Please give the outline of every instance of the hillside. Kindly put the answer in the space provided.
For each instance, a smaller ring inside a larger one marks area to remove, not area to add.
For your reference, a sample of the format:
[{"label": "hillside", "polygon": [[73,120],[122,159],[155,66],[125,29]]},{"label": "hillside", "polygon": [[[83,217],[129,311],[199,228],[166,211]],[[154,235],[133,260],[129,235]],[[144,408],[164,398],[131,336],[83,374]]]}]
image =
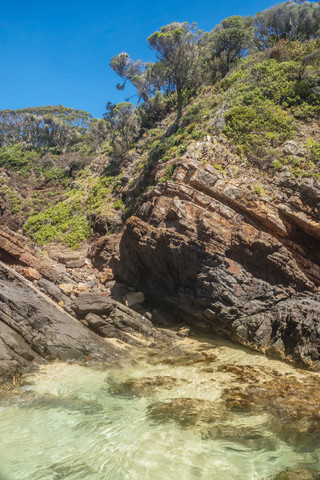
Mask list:
[{"label": "hillside", "polygon": [[[221,33],[236,32],[241,41],[247,41],[258,20],[231,18],[206,36],[182,24],[172,24],[148,38],[148,43],[159,51],[159,43],[174,38],[180,49],[183,35],[193,35],[189,54],[193,65],[205,65],[200,83],[191,83],[197,72],[192,68],[188,82],[180,85],[176,77],[170,85],[167,69],[159,90],[155,91],[155,73],[169,65],[164,56],[152,68],[133,61],[124,52],[111,60],[111,66],[122,78],[136,86],[141,102],[136,108],[127,101],[117,105],[108,104],[104,120],[95,120],[87,112],[65,111],[63,107],[42,107],[36,110],[8,111],[2,113],[2,131],[18,132],[16,141],[3,136],[0,151],[0,208],[2,225],[27,236],[32,244],[50,256],[53,249],[88,249],[94,267],[111,269],[116,280],[144,293],[152,308],[160,306],[173,314],[176,320],[192,325],[201,324],[244,345],[315,368],[320,366],[320,256],[318,247],[320,236],[320,45],[317,18],[312,35],[304,33],[302,19],[298,25],[299,34],[256,34],[255,41],[265,41],[264,47],[247,48],[245,43],[226,60],[227,50],[218,51]],[[310,4],[300,5],[288,2],[289,8],[310,9]],[[215,56],[208,61],[208,50],[215,47]],[[318,4],[312,5],[318,16]]]}]

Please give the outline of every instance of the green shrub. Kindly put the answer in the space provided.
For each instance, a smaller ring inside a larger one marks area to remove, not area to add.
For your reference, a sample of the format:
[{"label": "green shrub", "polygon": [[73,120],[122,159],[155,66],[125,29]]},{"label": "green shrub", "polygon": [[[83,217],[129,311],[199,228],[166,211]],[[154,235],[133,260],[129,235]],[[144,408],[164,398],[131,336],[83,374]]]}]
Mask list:
[{"label": "green shrub", "polygon": [[162,183],[172,178],[174,172],[176,167],[177,166],[172,164],[167,166],[165,174],[160,180],[159,178],[159,183]]},{"label": "green shrub", "polygon": [[97,210],[106,198],[110,197],[111,193],[111,189],[110,187],[114,179],[112,176],[104,177],[99,177],[95,184],[92,187],[87,197],[86,204],[89,210],[89,211],[93,211]]},{"label": "green shrub", "polygon": [[0,167],[5,167],[12,170],[19,172],[26,177],[33,168],[33,162],[35,158],[39,156],[38,150],[31,150],[26,148],[19,144],[15,145],[12,145],[5,147],[0,148]]},{"label": "green shrub", "polygon": [[295,125],[293,119],[284,111],[279,107],[273,104],[269,101],[265,101],[259,105],[237,106],[230,109],[225,115],[226,125],[224,132],[230,139],[234,143],[242,145],[247,154],[254,154],[264,156],[269,148],[278,146],[286,140],[292,137],[295,131]]},{"label": "green shrub", "polygon": [[278,160],[274,160],[272,163],[272,167],[276,170],[281,170],[283,166],[281,162]]},{"label": "green shrub", "polygon": [[53,204],[43,212],[32,215],[28,218],[24,226],[25,232],[39,244],[42,245],[51,241],[65,241],[69,246],[74,247],[89,236],[90,232],[90,228],[83,205],[76,201],[72,203],[66,200],[57,204]]},{"label": "green shrub", "polygon": [[316,163],[320,163],[320,143],[317,142],[310,138],[308,141],[307,146],[307,151],[309,160]]},{"label": "green shrub", "polygon": [[122,200],[120,199],[119,199],[113,203],[113,207],[115,210],[119,210],[124,207],[124,204]]}]

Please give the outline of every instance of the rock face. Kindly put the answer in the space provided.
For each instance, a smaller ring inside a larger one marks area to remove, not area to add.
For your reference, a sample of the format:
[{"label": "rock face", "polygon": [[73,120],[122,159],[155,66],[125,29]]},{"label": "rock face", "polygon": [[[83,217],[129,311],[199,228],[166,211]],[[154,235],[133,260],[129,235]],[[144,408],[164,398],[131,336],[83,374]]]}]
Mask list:
[{"label": "rock face", "polygon": [[[135,217],[129,219],[117,247],[111,237],[99,239],[92,247],[91,256],[96,266],[111,267],[117,279],[144,291],[148,298],[159,305],[166,301],[185,320],[191,323],[196,320],[203,320],[216,332],[228,336],[238,342],[283,358],[290,358],[298,363],[319,368],[320,364],[320,184],[313,179],[305,179],[299,182],[284,175],[276,179],[279,196],[276,200],[265,194],[252,194],[244,177],[229,179],[210,165],[186,159],[175,162],[173,181],[166,181],[144,195],[142,204]],[[161,176],[164,172],[160,170],[154,176]]]},{"label": "rock face", "polygon": [[[143,292],[134,292],[132,288],[112,280],[113,276],[112,270],[105,268],[100,272],[92,267],[90,261],[83,256],[74,253],[58,252],[59,262],[44,257],[44,255],[27,246],[25,238],[0,226],[0,270],[0,383],[8,380],[32,364],[44,360],[86,360],[86,358],[102,361],[127,353],[129,346],[144,346],[159,342],[171,343],[173,335],[154,327],[150,320],[151,314],[139,303],[144,301]],[[125,298],[136,309],[140,306],[140,314],[115,300],[124,302]],[[118,340],[119,350],[115,348],[110,338]],[[148,314],[148,319],[142,314]]]},{"label": "rock face", "polygon": [[154,327],[151,321],[144,316],[132,310],[126,306],[103,294],[93,294],[83,293],[72,302],[71,308],[79,319],[92,330],[102,337],[116,338],[128,344],[140,345],[152,342],[154,340],[168,342],[171,336],[166,332]]},{"label": "rock face", "polygon": [[116,357],[118,352],[112,345],[108,344],[58,307],[46,297],[37,292],[30,282],[28,282],[14,272],[3,265],[0,266],[0,382],[8,380],[15,375],[19,374],[34,362],[38,362],[44,359],[51,360],[80,360],[95,359],[101,361],[106,361]]}]

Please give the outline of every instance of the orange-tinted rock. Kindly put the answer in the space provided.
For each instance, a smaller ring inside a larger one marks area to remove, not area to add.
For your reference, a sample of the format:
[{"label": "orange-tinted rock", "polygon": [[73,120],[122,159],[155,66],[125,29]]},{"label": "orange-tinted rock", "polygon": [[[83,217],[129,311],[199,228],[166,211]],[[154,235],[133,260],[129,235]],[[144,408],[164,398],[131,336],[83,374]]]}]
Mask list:
[{"label": "orange-tinted rock", "polygon": [[103,284],[114,279],[114,275],[111,269],[110,268],[106,268],[99,274],[100,282]]},{"label": "orange-tinted rock", "polygon": [[38,280],[42,277],[41,276],[38,271],[31,267],[25,267],[24,270],[24,276],[29,280]]},{"label": "orange-tinted rock", "polygon": [[74,284],[64,283],[59,285],[60,290],[66,295],[70,295],[72,294],[74,289]]},{"label": "orange-tinted rock", "polygon": [[77,283],[75,290],[74,288],[74,292],[77,296],[78,295],[82,293],[86,293],[91,291],[91,288],[85,283],[79,282],[81,283]]}]

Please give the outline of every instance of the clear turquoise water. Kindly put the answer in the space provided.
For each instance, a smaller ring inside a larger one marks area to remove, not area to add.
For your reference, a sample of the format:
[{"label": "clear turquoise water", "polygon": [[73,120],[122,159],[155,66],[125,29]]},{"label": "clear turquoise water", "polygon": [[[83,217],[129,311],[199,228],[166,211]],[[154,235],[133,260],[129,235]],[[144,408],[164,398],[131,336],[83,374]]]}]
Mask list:
[{"label": "clear turquoise water", "polygon": [[[198,479],[237,480],[255,480],[270,479],[287,468],[311,468],[319,473],[320,450],[316,448],[298,449],[296,445],[285,443],[269,427],[269,415],[263,412],[253,415],[227,412],[221,396],[225,388],[232,388],[236,381],[230,373],[218,371],[217,367],[225,364],[240,365],[266,366],[286,374],[300,374],[291,367],[242,350],[220,345],[214,351],[217,358],[207,364],[176,365],[142,359],[135,363],[101,368],[86,367],[74,364],[58,363],[42,366],[40,371],[27,377],[21,391],[10,392],[0,397],[0,480],[7,480],[101,480],[194,480]],[[179,422],[174,414],[165,419],[150,414],[155,406],[169,404],[177,398],[180,402],[196,400],[199,410],[199,422],[187,421],[183,412]],[[164,376],[156,387],[150,386],[132,391],[125,388],[128,379],[153,379]],[[211,407],[216,420],[201,418],[201,402]],[[217,423],[226,434],[215,435]],[[251,438],[246,432],[256,432]]]}]

